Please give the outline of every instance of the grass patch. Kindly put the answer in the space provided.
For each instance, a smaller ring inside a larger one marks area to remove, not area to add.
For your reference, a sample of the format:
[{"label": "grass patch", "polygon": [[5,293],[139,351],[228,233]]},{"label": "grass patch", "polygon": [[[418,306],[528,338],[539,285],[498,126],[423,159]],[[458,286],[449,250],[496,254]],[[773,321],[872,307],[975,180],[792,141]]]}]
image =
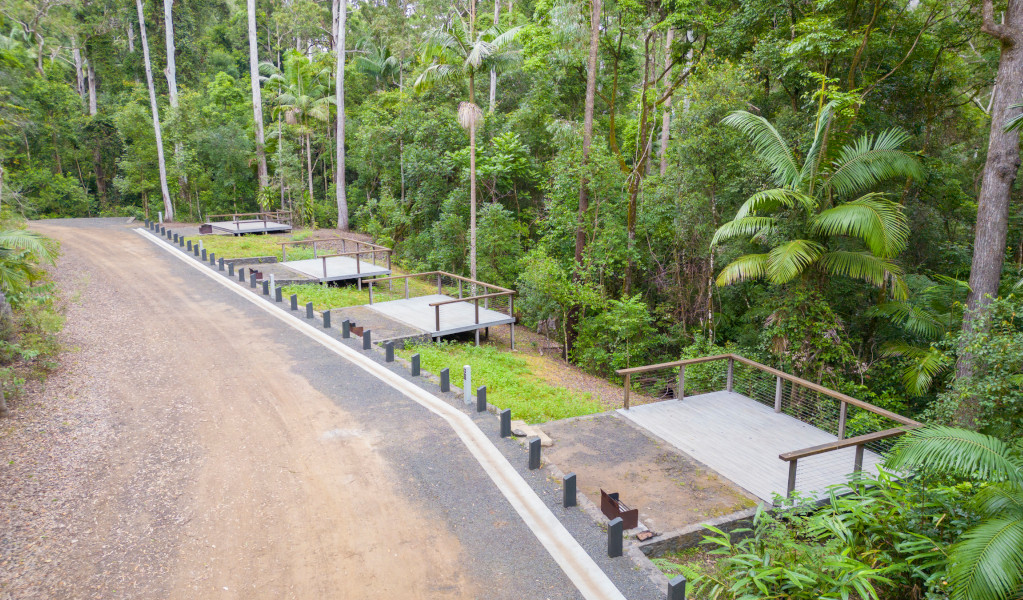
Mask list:
[{"label": "grass patch", "polygon": [[488,402],[502,409],[511,409],[514,419],[522,419],[529,423],[538,423],[601,412],[606,409],[589,394],[573,392],[544,382],[532,369],[526,359],[509,352],[503,352],[492,346],[479,346],[446,342],[438,344],[422,344],[398,351],[400,356],[407,358],[416,353],[420,353],[422,368],[437,374],[442,368],[448,368],[455,379],[459,378],[463,365],[472,365],[473,386],[487,385]]}]

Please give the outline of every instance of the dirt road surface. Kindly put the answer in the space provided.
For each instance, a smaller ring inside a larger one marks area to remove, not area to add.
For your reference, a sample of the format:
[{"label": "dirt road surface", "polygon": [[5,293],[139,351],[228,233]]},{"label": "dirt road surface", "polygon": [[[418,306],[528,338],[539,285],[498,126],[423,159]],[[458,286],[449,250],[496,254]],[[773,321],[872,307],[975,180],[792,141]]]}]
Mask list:
[{"label": "dirt road surface", "polygon": [[[386,390],[373,392],[368,376],[304,345],[291,333],[183,266],[121,223],[109,221],[34,222],[31,228],[61,241],[63,254],[54,275],[69,303],[64,363],[34,400],[16,406],[16,417],[0,426],[0,598],[460,598],[577,597],[557,568],[502,500],[450,433],[430,422],[426,412]],[[443,458],[425,460],[425,447],[441,450]]]}]

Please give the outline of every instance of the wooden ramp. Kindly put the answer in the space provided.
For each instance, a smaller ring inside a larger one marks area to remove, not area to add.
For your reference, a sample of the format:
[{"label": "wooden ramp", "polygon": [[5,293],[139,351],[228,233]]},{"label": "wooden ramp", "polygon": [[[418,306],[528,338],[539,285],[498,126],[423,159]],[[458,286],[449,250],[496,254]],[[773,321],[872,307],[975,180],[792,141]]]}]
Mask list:
[{"label": "wooden ramp", "polygon": [[364,307],[415,328],[435,338],[447,335],[507,324],[513,324],[515,319],[503,313],[480,306],[478,323],[476,319],[476,308],[473,302],[454,302],[440,306],[440,327],[437,326],[436,308],[429,305],[433,303],[451,301],[456,299],[446,295],[434,294],[429,295],[376,303]]},{"label": "wooden ramp", "polygon": [[281,262],[280,264],[320,282],[348,280],[387,275],[391,273],[390,269],[384,266],[378,266],[367,260],[360,260],[357,265],[356,259],[345,256],[327,256],[316,258]]},{"label": "wooden ramp", "polygon": [[[786,496],[789,463],[778,459],[779,454],[836,441],[835,436],[790,416],[775,412],[772,408],[737,393],[719,391],[690,397],[647,404],[619,410],[619,414],[646,429],[763,500],[772,501],[774,494]],[[829,486],[844,483],[854,468],[854,447],[800,459],[795,490],[805,494],[823,494]],[[863,468],[866,473],[875,473],[883,458],[873,452],[864,451]]]}]

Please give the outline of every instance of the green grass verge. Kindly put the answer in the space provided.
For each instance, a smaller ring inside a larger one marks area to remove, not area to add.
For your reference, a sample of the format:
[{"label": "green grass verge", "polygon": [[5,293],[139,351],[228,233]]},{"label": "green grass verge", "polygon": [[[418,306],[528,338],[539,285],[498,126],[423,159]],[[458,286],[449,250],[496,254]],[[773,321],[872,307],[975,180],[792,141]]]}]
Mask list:
[{"label": "green grass verge", "polygon": [[[287,241],[299,241],[307,239],[312,234],[308,231],[299,231],[289,235],[280,234],[235,236],[215,235],[198,236],[190,238],[193,242],[201,241],[204,248],[222,258],[246,258],[268,256],[274,256],[282,260],[281,243]],[[288,251],[288,260],[299,260],[313,257],[313,248],[297,247],[290,247]]]},{"label": "green grass verge", "polygon": [[418,345],[398,351],[399,355],[406,359],[416,352],[420,354],[422,368],[436,374],[445,367],[451,371],[454,385],[459,385],[463,365],[471,365],[474,388],[486,384],[488,393],[488,402],[502,409],[511,409],[513,419],[520,419],[530,423],[538,423],[602,412],[606,409],[588,394],[574,392],[546,383],[535,373],[524,359],[509,352],[503,352],[492,346],[480,346],[452,343]]}]

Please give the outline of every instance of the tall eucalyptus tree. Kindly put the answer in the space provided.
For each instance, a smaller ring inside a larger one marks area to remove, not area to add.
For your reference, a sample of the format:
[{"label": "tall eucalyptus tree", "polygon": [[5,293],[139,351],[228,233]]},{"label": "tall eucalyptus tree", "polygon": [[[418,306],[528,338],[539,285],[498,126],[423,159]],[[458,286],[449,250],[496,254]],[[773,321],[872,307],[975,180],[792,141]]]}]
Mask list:
[{"label": "tall eucalyptus tree", "polygon": [[258,177],[260,189],[264,188],[268,185],[267,166],[266,160],[259,69],[255,0],[247,0],[247,14],[250,76],[257,160]]},{"label": "tall eucalyptus tree", "polygon": [[164,206],[164,218],[169,221],[174,220],[174,209],[168,187],[162,135],[158,106],[154,85],[142,0],[136,0],[136,5],[140,28],[140,41],[143,48],[144,62],[154,130],[159,172],[161,190]]}]

